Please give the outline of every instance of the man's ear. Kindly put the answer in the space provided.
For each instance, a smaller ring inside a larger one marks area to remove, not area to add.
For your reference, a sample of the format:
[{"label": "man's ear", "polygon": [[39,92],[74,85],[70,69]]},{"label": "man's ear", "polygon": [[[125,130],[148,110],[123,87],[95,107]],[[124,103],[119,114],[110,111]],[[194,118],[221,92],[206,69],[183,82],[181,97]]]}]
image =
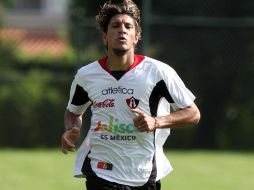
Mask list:
[{"label": "man's ear", "polygon": [[107,34],[105,32],[101,32],[101,34],[102,40],[104,45],[107,45]]},{"label": "man's ear", "polygon": [[140,38],[140,36],[141,35],[137,34],[135,36],[134,42],[135,46],[138,42]]}]

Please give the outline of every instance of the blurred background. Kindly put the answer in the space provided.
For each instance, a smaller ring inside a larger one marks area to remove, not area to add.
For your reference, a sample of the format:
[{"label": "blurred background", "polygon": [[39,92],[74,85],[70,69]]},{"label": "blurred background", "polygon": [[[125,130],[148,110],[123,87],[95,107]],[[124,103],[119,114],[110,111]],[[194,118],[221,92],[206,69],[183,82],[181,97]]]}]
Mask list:
[{"label": "blurred background", "polygon": [[[254,150],[254,144],[254,53],[254,1],[220,0],[181,0],[177,1],[161,0],[135,0],[142,11],[142,39],[137,48],[137,53],[144,54],[160,60],[169,64],[176,70],[187,86],[197,97],[196,102],[201,111],[202,117],[200,124],[196,127],[191,127],[173,130],[166,144],[166,148],[175,149],[245,150]],[[103,4],[105,0],[1,0],[0,5],[0,124],[1,128],[0,137],[0,148],[54,148],[60,146],[60,139],[64,130],[63,121],[63,116],[69,96],[70,85],[78,68],[91,62],[103,56],[104,52],[99,33],[95,25],[95,16],[98,12],[99,6]],[[84,135],[89,125],[89,111],[84,118]]]}]

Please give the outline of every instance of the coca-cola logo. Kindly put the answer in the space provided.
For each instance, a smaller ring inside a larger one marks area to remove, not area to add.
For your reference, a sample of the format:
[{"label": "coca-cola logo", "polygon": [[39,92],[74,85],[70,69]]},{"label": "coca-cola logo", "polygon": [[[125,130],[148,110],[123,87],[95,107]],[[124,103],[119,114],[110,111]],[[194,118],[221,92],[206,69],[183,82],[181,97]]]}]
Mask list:
[{"label": "coca-cola logo", "polygon": [[114,103],[115,99],[107,99],[101,102],[97,102],[95,101],[93,105],[94,108],[104,108],[113,107],[116,105]]}]

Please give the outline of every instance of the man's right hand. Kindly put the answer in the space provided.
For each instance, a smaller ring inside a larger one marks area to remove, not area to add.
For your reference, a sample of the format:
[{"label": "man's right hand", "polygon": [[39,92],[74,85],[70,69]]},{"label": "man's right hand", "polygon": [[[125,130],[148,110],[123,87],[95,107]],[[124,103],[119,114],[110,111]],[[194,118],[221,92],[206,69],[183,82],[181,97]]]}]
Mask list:
[{"label": "man's right hand", "polygon": [[62,152],[65,154],[69,153],[68,152],[68,151],[72,151],[73,152],[75,147],[75,143],[76,143],[80,136],[80,128],[76,127],[74,127],[66,131],[65,132],[62,136]]}]

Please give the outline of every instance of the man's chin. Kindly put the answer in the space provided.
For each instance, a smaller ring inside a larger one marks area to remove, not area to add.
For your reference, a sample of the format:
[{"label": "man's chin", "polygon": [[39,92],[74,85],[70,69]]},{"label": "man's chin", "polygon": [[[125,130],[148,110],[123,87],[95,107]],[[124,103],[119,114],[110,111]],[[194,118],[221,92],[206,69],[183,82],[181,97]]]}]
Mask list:
[{"label": "man's chin", "polygon": [[125,54],[129,51],[126,49],[114,48],[113,50],[115,54],[115,55],[120,56],[126,55]]}]

